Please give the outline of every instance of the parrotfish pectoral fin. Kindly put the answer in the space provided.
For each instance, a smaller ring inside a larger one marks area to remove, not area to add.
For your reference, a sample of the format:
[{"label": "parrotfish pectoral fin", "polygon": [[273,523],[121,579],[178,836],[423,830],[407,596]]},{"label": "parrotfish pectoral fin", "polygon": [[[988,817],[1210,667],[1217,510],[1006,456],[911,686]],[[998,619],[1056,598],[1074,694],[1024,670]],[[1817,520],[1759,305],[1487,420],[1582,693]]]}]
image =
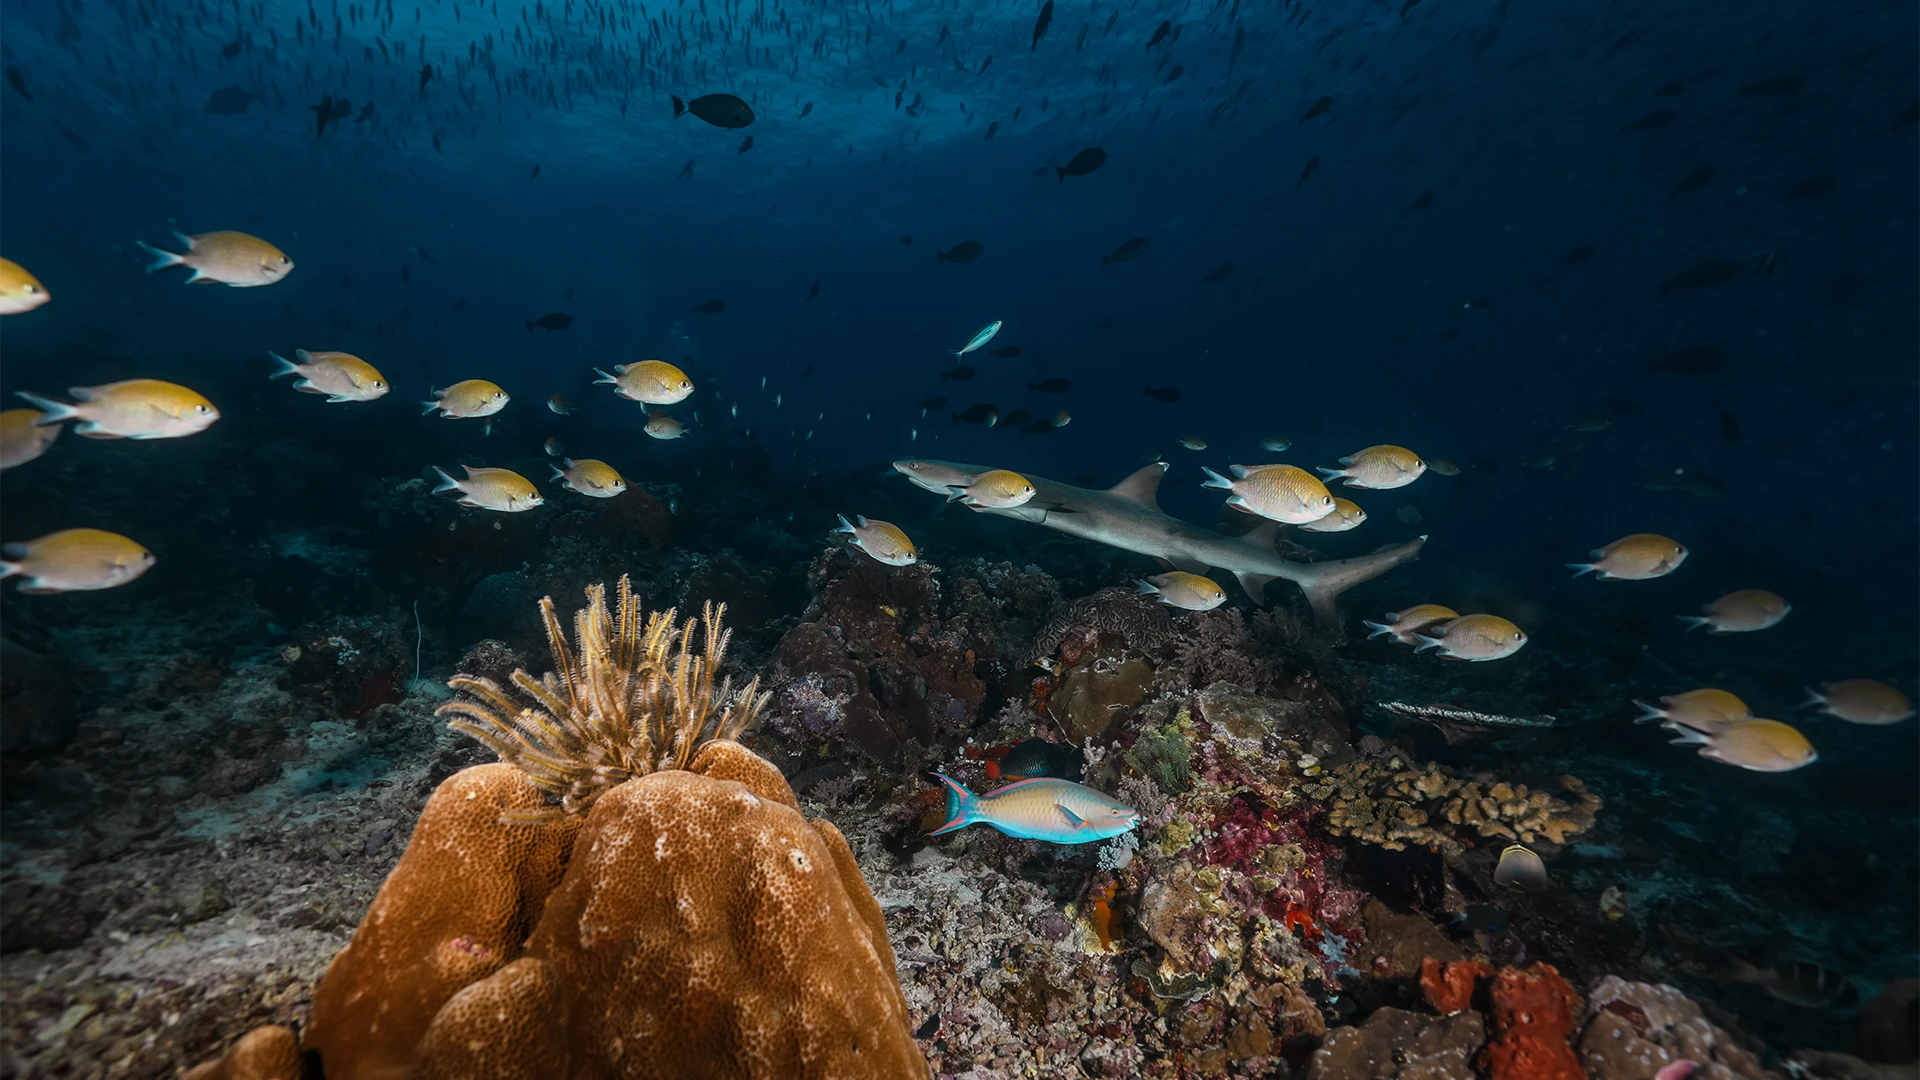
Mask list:
[{"label": "parrotfish pectoral fin", "polygon": [[1107,494],[1145,507],[1150,510],[1159,511],[1157,500],[1158,487],[1169,466],[1168,462],[1154,462],[1136,471],[1108,490]]},{"label": "parrotfish pectoral fin", "polygon": [[976,796],[958,781],[939,772],[930,773],[942,783],[945,789],[947,821],[925,835],[938,835],[958,830],[976,821],[975,802]]},{"label": "parrotfish pectoral fin", "polygon": [[1087,824],[1085,820],[1080,817],[1064,805],[1056,803],[1056,808],[1064,817],[1068,823],[1068,827],[1077,830],[1085,828]]}]

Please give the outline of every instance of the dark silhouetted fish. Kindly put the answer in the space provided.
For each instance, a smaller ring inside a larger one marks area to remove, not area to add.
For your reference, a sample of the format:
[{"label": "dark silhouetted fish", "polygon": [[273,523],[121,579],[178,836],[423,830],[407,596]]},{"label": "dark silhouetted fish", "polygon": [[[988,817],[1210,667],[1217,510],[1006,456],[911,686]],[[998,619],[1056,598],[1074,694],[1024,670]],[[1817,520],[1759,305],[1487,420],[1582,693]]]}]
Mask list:
[{"label": "dark silhouetted fish", "polygon": [[696,163],[695,159],[690,159],[683,167],[678,176],[679,179],[691,179],[694,172]]},{"label": "dark silhouetted fish", "polygon": [[1806,84],[1806,78],[1797,74],[1786,74],[1756,83],[1740,86],[1740,93],[1749,96],[1780,96],[1799,92]]},{"label": "dark silhouetted fish", "polygon": [[1309,158],[1302,170],[1296,184],[1296,190],[1301,189],[1308,178],[1318,169],[1321,160],[1317,155]]},{"label": "dark silhouetted fish", "polygon": [[1143,237],[1134,237],[1124,242],[1111,252],[1100,259],[1103,266],[1115,262],[1121,262],[1130,261],[1136,258],[1146,250],[1149,245],[1148,239]]},{"label": "dark silhouetted fish", "polygon": [[1505,912],[1491,905],[1481,904],[1473,904],[1467,906],[1464,912],[1454,917],[1447,929],[1459,934],[1482,933],[1494,933],[1504,929],[1510,924]]},{"label": "dark silhouetted fish", "polygon": [[1302,115],[1299,122],[1302,124],[1325,114],[1329,111],[1333,100],[1332,96],[1322,96],[1310,106],[1308,110]]},{"label": "dark silhouetted fish", "polygon": [[1054,8],[1054,0],[1045,0],[1036,20],[1033,30],[1030,48],[1030,53],[1037,51],[1037,45],[1045,34],[1052,20]]},{"label": "dark silhouetted fish", "polygon": [[372,102],[368,102],[356,117],[354,121],[356,125],[363,123],[369,120],[373,117],[375,110],[375,104]]},{"label": "dark silhouetted fish", "polygon": [[686,101],[670,94],[674,118],[690,113],[713,126],[730,129],[743,128],[753,123],[755,117],[752,109],[744,100],[732,94],[720,93],[706,95]]},{"label": "dark silhouetted fish", "polygon": [[206,103],[204,111],[218,115],[235,115],[245,113],[256,98],[252,93],[238,85],[221,88],[211,93]]},{"label": "dark silhouetted fish", "polygon": [[1592,246],[1582,246],[1574,249],[1559,259],[1562,264],[1571,264],[1583,262],[1590,260],[1596,252]]},{"label": "dark silhouetted fish", "polygon": [[1150,385],[1143,387],[1143,396],[1147,396],[1163,403],[1175,403],[1181,399],[1181,391],[1176,387],[1154,387]]},{"label": "dark silhouetted fish", "polygon": [[529,179],[537,179],[540,174],[541,167],[538,163],[532,169]]},{"label": "dark silhouetted fish", "polygon": [[967,240],[946,251],[936,251],[936,261],[952,262],[958,264],[965,264],[974,261],[984,253],[984,245],[977,241]]},{"label": "dark silhouetted fish", "polygon": [[1848,1000],[1857,999],[1858,992],[1845,976],[1813,962],[1796,961],[1773,968],[1762,969],[1734,957],[1731,970],[1720,977],[1724,981],[1754,984],[1776,999],[1794,1005],[1811,1009],[1827,1009]]},{"label": "dark silhouetted fish", "polygon": [[973,367],[966,365],[962,365],[941,374],[941,380],[946,381],[969,381],[977,374]]},{"label": "dark silhouetted fish", "polygon": [[423,95],[426,87],[433,78],[435,73],[431,64],[423,64],[418,74],[419,79],[418,88],[419,94]]},{"label": "dark silhouetted fish", "polygon": [[1678,290],[1713,287],[1733,280],[1747,272],[1747,266],[1740,261],[1719,259],[1704,261],[1680,272],[1672,278],[1658,286],[1661,293]]},{"label": "dark silhouetted fish", "polygon": [[804,378],[809,377],[815,371],[815,364],[808,364],[803,371],[802,376]]},{"label": "dark silhouetted fish", "polygon": [[819,295],[821,287],[820,281],[816,279],[812,284],[810,290],[805,298],[806,301],[810,301]]},{"label": "dark silhouetted fish", "polygon": [[238,56],[244,47],[244,38],[238,38],[233,41],[222,46],[222,56],[229,59]]},{"label": "dark silhouetted fish", "polygon": [[1714,407],[1719,410],[1720,430],[1720,436],[1731,442],[1738,443],[1742,437],[1738,422],[1726,408],[1718,402],[1713,402]]},{"label": "dark silhouetted fish", "polygon": [[1678,116],[1674,110],[1662,109],[1647,114],[1622,129],[1624,131],[1632,131],[1641,132],[1653,130],[1663,127],[1670,123]]},{"label": "dark silhouetted fish", "polygon": [[1040,738],[1032,738],[1015,745],[997,764],[1002,779],[1013,780],[1026,778],[1049,777],[1077,781],[1083,777],[1085,766],[1085,756],[1082,750],[1070,743],[1050,743]]},{"label": "dark silhouetted fish", "polygon": [[1206,283],[1221,283],[1227,281],[1232,275],[1235,265],[1229,262],[1221,264],[1213,270],[1203,276],[1202,281]]},{"label": "dark silhouetted fish", "polygon": [[690,310],[696,313],[714,314],[723,311],[726,307],[726,300],[714,299],[692,306]]},{"label": "dark silhouetted fish", "polygon": [[17,67],[10,65],[5,68],[5,75],[8,82],[17,93],[27,100],[33,100],[33,96],[28,90],[23,75]]},{"label": "dark silhouetted fish", "polygon": [[1108,154],[1102,149],[1095,147],[1084,149],[1075,155],[1066,166],[1056,167],[1059,180],[1063,183],[1067,176],[1085,176],[1102,167],[1108,159]]},{"label": "dark silhouetted fish", "polygon": [[990,404],[976,404],[962,413],[951,413],[952,423],[956,424],[963,422],[982,424],[991,428],[998,421],[998,412],[996,407]]},{"label": "dark silhouetted fish", "polygon": [[797,119],[803,119],[810,114],[815,104],[809,100],[798,115]]},{"label": "dark silhouetted fish", "polygon": [[529,333],[537,327],[550,332],[564,330],[571,326],[574,318],[568,313],[554,312],[542,316],[535,320],[526,321],[525,326]]},{"label": "dark silhouetted fish", "polygon": [[1073,385],[1071,380],[1064,378],[1049,378],[1038,382],[1032,381],[1027,381],[1027,389],[1031,391],[1038,391],[1046,393],[1063,393],[1071,390]]},{"label": "dark silhouetted fish", "polygon": [[1004,358],[1011,358],[1020,356],[1023,351],[1023,347],[1018,345],[1006,345],[993,350],[994,355]]},{"label": "dark silhouetted fish", "polygon": [[1163,20],[1156,29],[1146,45],[1146,49],[1150,50],[1168,37],[1172,30],[1172,24],[1170,20]]},{"label": "dark silhouetted fish", "polygon": [[745,138],[737,150],[737,154],[743,154],[751,150],[754,145],[754,137],[750,135]]},{"label": "dark silhouetted fish", "polygon": [[1436,194],[1432,191],[1426,191],[1417,197],[1408,208],[1408,212],[1416,212],[1430,207],[1436,202]]},{"label": "dark silhouetted fish", "polygon": [[1171,69],[1163,81],[1163,85],[1168,84],[1180,78],[1184,71],[1183,66],[1176,64]]},{"label": "dark silhouetted fish", "polygon": [[1796,185],[1787,192],[1788,198],[1808,198],[1820,195],[1828,191],[1834,187],[1836,182],[1835,176],[1825,175],[1815,176]]},{"label": "dark silhouetted fish", "polygon": [[350,112],[350,103],[346,101],[337,101],[330,95],[325,95],[320,103],[307,107],[316,113],[316,136],[322,136],[330,123]]},{"label": "dark silhouetted fish", "polygon": [[1709,166],[1700,166],[1686,174],[1670,188],[1669,194],[1670,198],[1702,189],[1712,182],[1716,174],[1716,168]]},{"label": "dark silhouetted fish", "polygon": [[1711,373],[1725,369],[1732,360],[1731,355],[1720,348],[1709,346],[1696,346],[1674,352],[1660,358],[1648,362],[1649,374],[1664,372],[1675,374],[1692,375]]}]

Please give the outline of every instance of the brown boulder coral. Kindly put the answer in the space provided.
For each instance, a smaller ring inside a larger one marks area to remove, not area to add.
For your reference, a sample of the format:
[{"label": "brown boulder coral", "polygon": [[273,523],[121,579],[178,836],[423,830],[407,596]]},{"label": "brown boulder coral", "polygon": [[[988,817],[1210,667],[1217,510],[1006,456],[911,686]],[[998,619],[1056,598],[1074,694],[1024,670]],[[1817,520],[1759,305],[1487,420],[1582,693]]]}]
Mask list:
[{"label": "brown boulder coral", "polygon": [[[713,675],[727,644],[715,610],[705,612],[705,650],[694,650],[696,622],[657,612],[646,619],[623,578],[614,619],[599,585],[575,620],[577,649],[569,649],[550,600],[541,603],[557,669],[540,680],[516,670],[512,682],[531,704],[518,702],[489,679],[455,678],[453,685],[473,696],[442,708],[506,760],[451,776],[433,795],[412,841],[355,934],[322,981],[300,1049],[330,1080],[584,1077],[658,1078],[925,1077],[880,912],[837,828],[805,818],[779,770],[732,740],[764,707],[755,684],[737,696]],[[279,1078],[275,1072],[243,1071],[244,1040],[206,1075]]]}]

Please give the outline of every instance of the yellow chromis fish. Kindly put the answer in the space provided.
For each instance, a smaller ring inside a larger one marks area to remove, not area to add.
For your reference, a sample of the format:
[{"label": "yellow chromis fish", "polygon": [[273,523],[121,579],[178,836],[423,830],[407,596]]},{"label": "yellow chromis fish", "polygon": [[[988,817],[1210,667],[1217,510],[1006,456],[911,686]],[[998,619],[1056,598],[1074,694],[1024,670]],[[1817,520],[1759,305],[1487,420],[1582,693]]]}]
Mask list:
[{"label": "yellow chromis fish", "polygon": [[482,379],[472,379],[459,382],[443,389],[430,390],[431,401],[422,402],[424,415],[439,411],[445,420],[485,417],[498,413],[511,399],[503,389],[493,382]]},{"label": "yellow chromis fish", "polygon": [[576,410],[564,395],[556,393],[550,396],[547,402],[548,409],[557,415],[565,416],[570,415]]},{"label": "yellow chromis fish", "polygon": [[1361,507],[1349,500],[1341,497],[1334,497],[1334,508],[1330,513],[1319,519],[1300,526],[1303,531],[1322,533],[1335,533],[1348,531],[1357,527],[1367,520],[1367,514]]},{"label": "yellow chromis fish", "polygon": [[1732,592],[1702,607],[1701,616],[1675,616],[1688,625],[1689,630],[1704,626],[1713,635],[1763,630],[1778,624],[1791,610],[1791,605],[1775,593],[1765,590],[1749,589]]},{"label": "yellow chromis fish", "polygon": [[507,469],[463,466],[467,479],[457,480],[435,465],[434,470],[441,482],[432,490],[433,495],[448,491],[459,491],[462,497],[457,501],[459,505],[508,513],[523,512],[542,505],[544,500],[532,483],[519,474]]},{"label": "yellow chromis fish", "polygon": [[1632,534],[1592,552],[1593,562],[1582,564],[1568,563],[1568,567],[1577,571],[1575,578],[1592,571],[1600,581],[1633,580],[1646,580],[1666,575],[1679,566],[1688,555],[1687,548],[1668,538],[1655,534]]},{"label": "yellow chromis fish", "polygon": [[1341,469],[1321,467],[1319,471],[1326,480],[1344,478],[1345,487],[1380,490],[1399,488],[1411,483],[1426,471],[1427,465],[1419,456],[1403,447],[1391,445],[1375,445],[1339,459]]},{"label": "yellow chromis fish", "polygon": [[842,514],[834,533],[851,535],[849,544],[881,563],[892,566],[912,565],[918,561],[917,550],[909,537],[894,524],[857,515],[852,523]]},{"label": "yellow chromis fish", "polygon": [[130,582],[148,570],[155,562],[154,555],[137,542],[118,534],[90,528],[78,528],[59,531],[29,542],[4,544],[4,560],[0,560],[0,578],[22,575],[19,590],[24,593],[41,594],[108,589]]},{"label": "yellow chromis fish", "polygon": [[1437,604],[1420,604],[1395,612],[1389,612],[1384,616],[1385,622],[1379,623],[1363,620],[1363,624],[1370,629],[1369,638],[1388,636],[1394,641],[1406,645],[1419,645],[1418,632],[1438,624],[1459,618],[1459,613],[1449,607]]},{"label": "yellow chromis fish", "polygon": [[1755,718],[1728,724],[1713,731],[1704,731],[1670,720],[1661,725],[1678,736],[1669,742],[1675,745],[1698,745],[1701,757],[1758,772],[1787,772],[1817,761],[1818,753],[1798,730],[1788,725],[1771,719]]},{"label": "yellow chromis fish", "polygon": [[614,374],[595,368],[595,373],[602,377],[594,383],[612,385],[617,396],[648,405],[668,405],[680,402],[693,394],[694,385],[684,371],[671,363],[651,358],[633,364],[615,365]]},{"label": "yellow chromis fish", "polygon": [[1009,784],[983,795],[976,795],[955,779],[937,772],[933,774],[945,786],[947,821],[927,835],[942,835],[978,822],[1013,837],[1065,844],[1091,843],[1123,834],[1138,825],[1139,812],[1090,787],[1057,778],[1032,778]]},{"label": "yellow chromis fish", "polygon": [[650,437],[661,440],[671,440],[680,438],[688,434],[686,426],[662,410],[654,410],[644,427],[645,433]]},{"label": "yellow chromis fish", "polygon": [[0,410],[0,471],[10,469],[41,457],[56,439],[62,429],[59,425],[40,425],[39,420],[45,415],[38,410],[27,408]]},{"label": "yellow chromis fish", "polygon": [[1877,725],[1897,723],[1914,715],[1914,705],[1905,694],[1887,683],[1871,679],[1851,679],[1825,685],[1822,691],[1810,691],[1805,706],[1817,706],[1820,711],[1851,723]]},{"label": "yellow chromis fish", "polygon": [[221,414],[203,395],[183,386],[154,379],[135,379],[89,387],[71,387],[67,394],[77,400],[72,403],[58,402],[22,391],[17,394],[45,413],[36,423],[47,426],[71,419],[76,420],[75,433],[85,438],[142,440],[183,437],[199,432],[218,420]]},{"label": "yellow chromis fish", "polygon": [[292,375],[298,376],[291,385],[298,391],[327,396],[328,403],[361,402],[374,400],[387,394],[390,388],[384,376],[364,360],[349,353],[328,351],[314,352],[298,348],[296,354],[297,362],[290,361],[270,351],[268,355],[275,361],[277,369],[270,378]]},{"label": "yellow chromis fish", "polygon": [[25,313],[50,301],[50,295],[43,284],[22,266],[10,260],[0,258],[0,316]]},{"label": "yellow chromis fish", "polygon": [[1304,470],[1291,465],[1276,464],[1261,466],[1230,465],[1233,480],[1203,467],[1207,478],[1202,487],[1228,490],[1227,504],[1283,524],[1304,525],[1328,516],[1334,510],[1335,501],[1323,482]]},{"label": "yellow chromis fish", "polygon": [[1710,733],[1753,718],[1750,707],[1735,694],[1716,688],[1701,688],[1676,695],[1660,697],[1658,706],[1635,699],[1634,704],[1643,710],[1635,723],[1644,723],[1654,720],[1676,723]]},{"label": "yellow chromis fish", "polygon": [[949,502],[956,501],[968,507],[1002,509],[1022,506],[1033,498],[1036,489],[1023,475],[1007,470],[990,470],[964,479],[950,490]]},{"label": "yellow chromis fish", "polygon": [[1175,571],[1138,580],[1138,593],[1155,595],[1161,604],[1192,611],[1209,611],[1225,603],[1226,595],[1222,587],[1210,578],[1197,574]]},{"label": "yellow chromis fish", "polygon": [[611,465],[596,459],[575,459],[562,458],[562,466],[554,466],[552,479],[560,481],[562,487],[592,498],[612,498],[626,491],[628,486],[624,478]]},{"label": "yellow chromis fish", "polygon": [[191,236],[175,232],[175,236],[188,250],[184,253],[168,252],[139,241],[139,245],[156,259],[146,268],[149,274],[174,266],[186,266],[194,271],[186,283],[225,284],[234,287],[254,287],[272,284],[284,278],[295,265],[286,254],[270,243],[247,234],[233,231],[217,231]]},{"label": "yellow chromis fish", "polygon": [[1526,644],[1528,638],[1514,623],[1501,617],[1483,614],[1472,614],[1433,625],[1418,635],[1420,642],[1415,652],[1436,649],[1439,655],[1452,659],[1476,662],[1496,660],[1510,656]]}]

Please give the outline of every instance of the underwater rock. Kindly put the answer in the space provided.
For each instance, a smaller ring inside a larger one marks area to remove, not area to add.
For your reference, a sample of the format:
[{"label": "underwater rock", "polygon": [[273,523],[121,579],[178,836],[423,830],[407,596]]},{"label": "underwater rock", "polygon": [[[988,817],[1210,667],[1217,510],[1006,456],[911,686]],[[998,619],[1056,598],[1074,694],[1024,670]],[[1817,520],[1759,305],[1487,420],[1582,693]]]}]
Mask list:
[{"label": "underwater rock", "polygon": [[1440,1019],[1390,1007],[1377,1009],[1363,1024],[1333,1029],[1315,1053],[1307,1073],[1308,1080],[1477,1080],[1470,1058],[1485,1040],[1485,1023],[1481,1015],[1468,1009]]},{"label": "underwater rock", "polygon": [[530,627],[524,615],[525,610],[537,604],[540,593],[529,576],[517,569],[488,575],[473,585],[459,609],[457,620],[463,632],[488,638],[519,639],[525,644],[531,640]]},{"label": "underwater rock", "polygon": [[[1354,964],[1357,968],[1382,978],[1395,979],[1421,975],[1423,990],[1425,985],[1423,962],[1458,961],[1462,956],[1460,950],[1428,919],[1419,915],[1394,912],[1376,898],[1370,898],[1361,909],[1361,918],[1365,933],[1365,947],[1356,953],[1367,962]],[[1449,1009],[1439,1009],[1444,1015],[1466,1006],[1462,1005]]]},{"label": "underwater rock", "polygon": [[80,725],[80,715],[74,711],[73,692],[66,673],[56,661],[9,638],[0,638],[0,754],[45,754],[65,746]]},{"label": "underwater rock", "polygon": [[1907,1063],[1920,1059],[1920,980],[1908,978],[1890,981],[1864,1008],[1857,1023],[1857,1049],[1860,1057],[1870,1062]]},{"label": "underwater rock", "polygon": [[1063,727],[1071,742],[1078,745],[1104,737],[1120,713],[1136,707],[1145,699],[1147,688],[1153,677],[1153,667],[1142,659],[1127,656],[1122,642],[1104,634],[1096,650],[1062,675],[1048,697],[1047,710]]},{"label": "underwater rock", "polygon": [[1697,1075],[1714,1080],[1778,1080],[1778,1074],[1761,1068],[1754,1054],[1737,1044],[1729,1033],[1706,1019],[1699,1005],[1673,986],[1631,982],[1609,974],[1594,984],[1588,1001],[1585,1029],[1578,1042],[1579,1060],[1593,1080],[1652,1080],[1661,1069],[1674,1062],[1688,1059],[1703,1067]]},{"label": "underwater rock", "polygon": [[108,898],[78,891],[66,885],[29,885],[10,882],[0,905],[0,953],[13,953],[25,950],[50,952],[79,946],[105,916]]}]

